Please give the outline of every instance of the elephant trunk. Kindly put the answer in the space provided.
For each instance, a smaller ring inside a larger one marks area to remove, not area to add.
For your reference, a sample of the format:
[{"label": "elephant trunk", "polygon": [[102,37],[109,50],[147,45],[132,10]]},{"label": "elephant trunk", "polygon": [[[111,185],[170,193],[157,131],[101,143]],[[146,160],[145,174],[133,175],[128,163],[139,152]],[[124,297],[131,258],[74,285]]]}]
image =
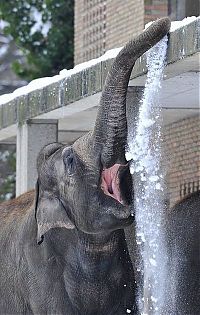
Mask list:
[{"label": "elephant trunk", "polygon": [[127,137],[126,105],[126,96],[128,84],[133,66],[139,57],[163,38],[168,32],[170,28],[170,20],[167,18],[162,18],[155,22],[147,29],[137,37],[129,42],[120,52],[114,61],[111,69],[107,77],[101,98],[95,126],[94,128],[93,135],[94,147],[100,152],[102,165],[107,168],[110,167],[116,163],[125,161],[125,148]]}]

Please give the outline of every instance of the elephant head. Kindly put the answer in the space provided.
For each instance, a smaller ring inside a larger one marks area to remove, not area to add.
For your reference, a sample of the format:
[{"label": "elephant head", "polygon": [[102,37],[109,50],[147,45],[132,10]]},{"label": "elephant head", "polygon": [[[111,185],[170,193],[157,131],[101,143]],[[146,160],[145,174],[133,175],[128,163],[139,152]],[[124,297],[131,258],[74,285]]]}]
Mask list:
[{"label": "elephant head", "polygon": [[132,179],[129,170],[128,164],[125,158],[125,149],[127,138],[126,103],[126,93],[131,72],[136,60],[145,52],[159,41],[168,33],[170,26],[170,22],[168,18],[162,18],[154,23],[140,35],[131,41],[123,48],[114,61],[111,69],[107,77],[101,98],[94,130],[85,135],[79,139],[71,146],[65,146],[61,144],[52,144],[48,145],[40,152],[37,163],[38,173],[38,191],[36,203],[36,217],[38,225],[38,236],[39,240],[48,230],[54,227],[64,227],[68,229],[76,228],[86,233],[98,233],[114,231],[125,227],[133,222],[133,217],[130,212],[130,207],[132,200]]}]

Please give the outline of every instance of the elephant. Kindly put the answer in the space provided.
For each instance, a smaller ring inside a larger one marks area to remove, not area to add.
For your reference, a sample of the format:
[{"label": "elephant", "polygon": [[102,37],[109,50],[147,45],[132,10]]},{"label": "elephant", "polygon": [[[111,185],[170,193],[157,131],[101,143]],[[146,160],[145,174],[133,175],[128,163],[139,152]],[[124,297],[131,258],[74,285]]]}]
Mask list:
[{"label": "elephant", "polygon": [[153,23],[138,36],[127,43],[115,59],[106,80],[101,97],[94,129],[74,142],[70,147],[59,143],[51,143],[44,147],[39,154],[37,160],[37,167],[38,177],[35,190],[26,193],[13,200],[0,204],[0,254],[1,258],[0,283],[0,313],[4,315],[18,314],[87,315],[112,315],[137,314],[136,287],[133,267],[127,247],[124,230],[128,226],[134,222],[134,213],[131,213],[133,197],[133,185],[128,163],[125,157],[127,134],[126,107],[126,95],[128,84],[132,69],[137,59],[166,35],[170,28],[170,19],[162,18]]},{"label": "elephant", "polygon": [[172,314],[181,315],[200,315],[200,191],[197,191],[190,194],[177,203],[166,213],[165,228],[167,254],[167,270],[168,272],[166,284],[166,291],[168,293],[165,304],[167,308],[164,314],[174,315]]},{"label": "elephant", "polygon": [[[200,315],[200,189],[183,197],[170,208],[168,204],[163,199],[163,221],[162,225],[163,239],[163,243],[164,253],[162,270],[164,271],[164,294],[159,303],[159,314],[166,315]],[[138,290],[144,290],[143,286],[144,282],[143,273],[138,268],[137,258],[141,260],[140,253],[138,252],[137,241],[135,235],[137,233],[136,222],[133,222],[133,224],[125,229],[126,239],[130,256],[133,264],[135,276],[137,283]],[[149,314],[156,314],[153,312],[151,313],[149,304]]]}]

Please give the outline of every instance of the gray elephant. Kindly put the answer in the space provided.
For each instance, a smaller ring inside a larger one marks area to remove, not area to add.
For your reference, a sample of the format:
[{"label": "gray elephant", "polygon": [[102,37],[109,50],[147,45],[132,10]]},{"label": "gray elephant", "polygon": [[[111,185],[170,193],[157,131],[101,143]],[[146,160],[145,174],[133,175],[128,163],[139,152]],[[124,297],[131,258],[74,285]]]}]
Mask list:
[{"label": "gray elephant", "polygon": [[130,212],[132,200],[132,181],[125,155],[125,148],[127,136],[126,107],[126,92],[131,72],[135,62],[139,57],[168,33],[170,26],[169,18],[163,18],[154,23],[140,35],[128,43],[117,56],[109,73],[102,94],[94,130],[78,140],[70,148],[57,143],[47,145],[40,153],[37,161],[38,179],[35,191],[29,192],[12,201],[2,204],[0,208],[0,259],[1,263],[0,276],[0,313],[4,315],[19,314],[110,315],[137,314],[134,274],[125,239],[124,228],[132,223],[134,219]]},{"label": "gray elephant", "polygon": [[174,206],[167,214],[165,223],[167,247],[167,253],[168,261],[167,266],[168,274],[166,282],[166,292],[168,292],[165,303],[167,308],[164,314],[175,315],[200,315],[200,191],[197,191],[186,197]]}]

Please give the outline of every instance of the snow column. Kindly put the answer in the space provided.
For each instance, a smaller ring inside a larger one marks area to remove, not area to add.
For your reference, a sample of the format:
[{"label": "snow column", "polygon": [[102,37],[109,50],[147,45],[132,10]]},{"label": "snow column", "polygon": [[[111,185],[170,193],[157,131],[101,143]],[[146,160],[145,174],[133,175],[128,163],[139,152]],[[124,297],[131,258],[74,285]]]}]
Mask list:
[{"label": "snow column", "polygon": [[160,165],[161,156],[160,147],[161,134],[160,117],[161,107],[159,103],[159,96],[167,47],[167,36],[147,52],[147,65],[148,71],[143,98],[142,97],[136,131],[131,138],[129,135],[128,148],[126,155],[127,159],[132,161],[130,169],[132,174],[134,174],[134,184],[136,227],[136,240],[139,251],[139,258],[137,264],[137,271],[142,279],[139,291],[139,303],[140,313],[144,315],[148,314],[159,315],[162,313],[162,307],[164,300],[165,267],[166,257],[163,234],[161,226],[163,211],[162,198],[163,200],[163,177]]}]

